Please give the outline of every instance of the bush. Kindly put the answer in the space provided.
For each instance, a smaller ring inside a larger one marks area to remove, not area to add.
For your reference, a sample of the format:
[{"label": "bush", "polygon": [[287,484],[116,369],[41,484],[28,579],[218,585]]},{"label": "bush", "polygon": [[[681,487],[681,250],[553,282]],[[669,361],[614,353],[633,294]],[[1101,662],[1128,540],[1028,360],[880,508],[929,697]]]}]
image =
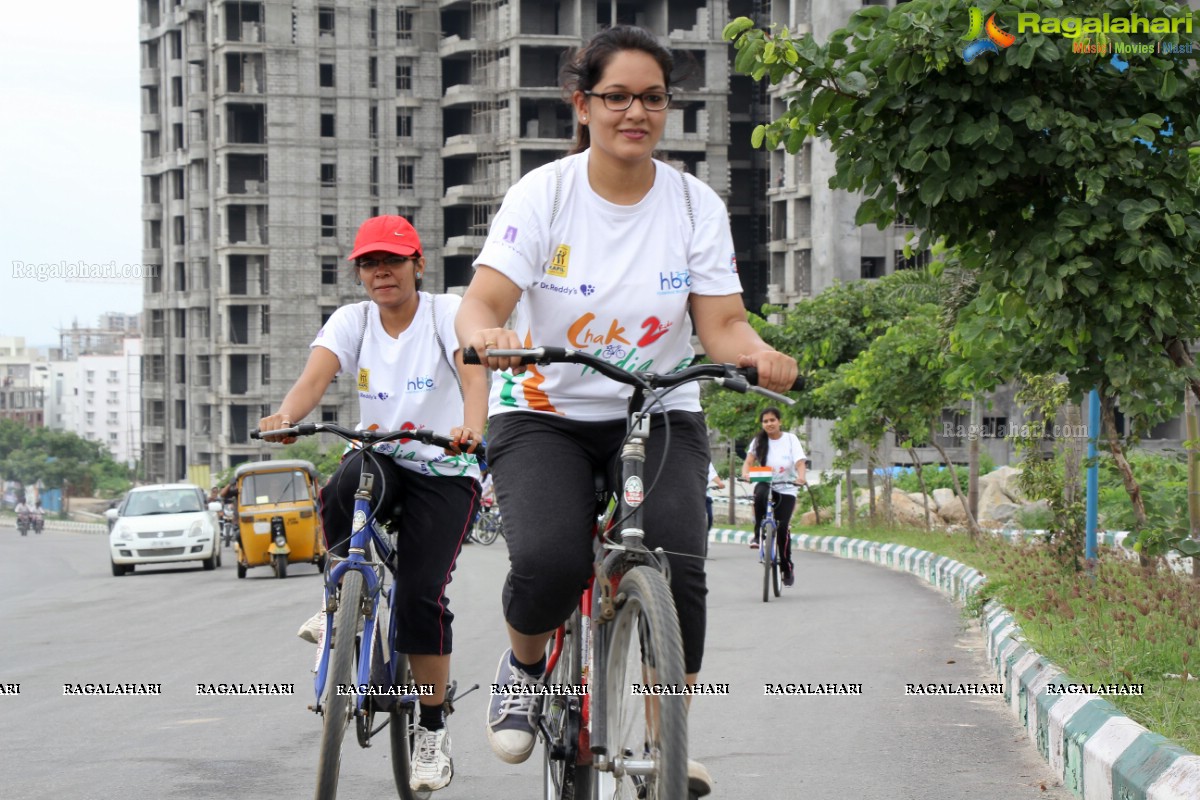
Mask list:
[{"label": "bush", "polygon": [[[943,488],[952,488],[952,479],[950,470],[942,466],[925,466],[922,471],[927,491],[931,492],[936,489]],[[912,468],[906,470],[893,479],[893,486],[905,492],[918,493],[921,489],[916,470]],[[987,474],[996,468],[994,460],[985,452],[980,452],[980,476]],[[969,473],[966,465],[956,465],[955,467],[960,483],[960,489],[963,494],[967,494]]]}]

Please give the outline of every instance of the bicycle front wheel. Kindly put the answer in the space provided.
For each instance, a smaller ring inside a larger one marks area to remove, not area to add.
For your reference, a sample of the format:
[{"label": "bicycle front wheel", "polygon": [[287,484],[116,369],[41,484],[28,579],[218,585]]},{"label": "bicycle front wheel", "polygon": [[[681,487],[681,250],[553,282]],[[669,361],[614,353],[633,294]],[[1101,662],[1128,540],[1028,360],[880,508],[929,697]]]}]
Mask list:
[{"label": "bicycle front wheel", "polygon": [[[764,603],[769,602],[770,590],[773,569],[777,569],[776,546],[776,532],[775,525],[770,522],[764,522],[761,527],[760,551],[762,555],[762,562],[764,569],[763,575],[762,598]],[[774,580],[778,581],[778,574]]]},{"label": "bicycle front wheel", "polygon": [[596,795],[605,798],[647,798],[651,800],[676,800],[687,797],[687,741],[685,696],[673,693],[686,685],[681,637],[675,605],[665,578],[653,568],[637,566],[623,576],[617,590],[618,611],[610,626],[608,656],[605,663],[603,709],[592,708],[606,715],[605,751],[609,760],[608,773],[595,776],[604,784],[612,783],[612,791]]},{"label": "bicycle front wheel", "polygon": [[337,794],[343,739],[355,707],[353,692],[338,692],[339,687],[352,687],[358,682],[355,667],[357,652],[356,634],[362,612],[363,576],[352,569],[343,576],[339,592],[338,606],[334,616],[333,644],[322,703],[324,720],[318,764],[318,785],[315,800],[334,800]]}]

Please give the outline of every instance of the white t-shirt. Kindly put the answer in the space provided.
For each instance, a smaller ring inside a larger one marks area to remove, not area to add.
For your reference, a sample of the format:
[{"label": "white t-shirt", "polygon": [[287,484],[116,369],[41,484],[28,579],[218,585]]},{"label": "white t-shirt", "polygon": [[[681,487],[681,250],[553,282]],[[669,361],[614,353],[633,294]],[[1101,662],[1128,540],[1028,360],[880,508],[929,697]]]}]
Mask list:
[{"label": "white t-shirt", "polygon": [[[727,209],[715,192],[696,178],[687,179],[695,228],[689,220],[681,172],[657,160],[653,188],[634,206],[615,205],[595,194],[587,179],[588,151],[561,159],[561,187],[558,211],[550,227],[557,174],[553,162],[530,172],[508,191],[475,265],[486,265],[504,274],[524,292],[516,308],[514,329],[528,346],[558,346],[589,351],[627,370],[670,373],[688,365],[692,358],[689,294],[723,296],[741,293]],[[631,389],[576,364],[529,366],[523,374],[500,373],[492,386],[489,414],[529,409],[587,421],[623,419]],[[699,386],[693,382],[666,395],[666,409],[700,411]]]},{"label": "white t-shirt", "polygon": [[764,466],[772,468],[772,491],[785,495],[797,495],[799,488],[792,483],[797,479],[795,464],[807,457],[798,437],[789,432],[781,432],[780,438],[775,440],[768,438],[767,462]]},{"label": "white t-shirt", "polygon": [[[420,291],[418,309],[409,327],[394,339],[383,328],[376,303],[367,300],[338,308],[322,328],[309,347],[325,347],[339,359],[339,375],[346,373],[356,384],[361,418],[357,429],[397,430],[427,428],[444,435],[463,423],[463,405],[455,375],[448,361],[458,348],[453,322],[462,299],[454,295],[438,295],[435,304],[438,330],[446,349],[442,354],[433,330],[430,309],[432,295]],[[440,447],[404,440],[376,445],[377,452],[388,454],[402,467],[428,475],[445,476],[467,476],[480,479],[475,455],[447,456]],[[365,308],[368,318],[360,356],[355,361]]]}]

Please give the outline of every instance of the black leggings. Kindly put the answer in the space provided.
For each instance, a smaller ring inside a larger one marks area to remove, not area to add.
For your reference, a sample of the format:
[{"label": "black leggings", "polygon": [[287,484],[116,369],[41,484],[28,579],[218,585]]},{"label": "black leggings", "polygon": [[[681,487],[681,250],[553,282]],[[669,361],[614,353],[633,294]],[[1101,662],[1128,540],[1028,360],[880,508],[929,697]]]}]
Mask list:
[{"label": "black leggings", "polygon": [[785,575],[790,574],[793,568],[789,525],[797,500],[796,495],[786,495],[770,489],[766,483],[758,483],[754,488],[755,541],[760,541],[760,528],[766,513],[767,496],[769,492],[774,509],[774,516],[776,524],[776,552],[780,554],[780,561]]},{"label": "black leggings", "polygon": [[[418,655],[445,655],[452,652],[452,622],[455,615],[449,610],[446,589],[479,502],[479,484],[470,477],[428,476],[398,466],[391,457],[379,455],[374,458],[373,502],[379,504],[381,517],[389,517],[399,504],[400,516],[391,520],[392,529],[399,531],[396,569],[398,638],[399,652]],[[320,493],[320,514],[327,545],[331,553],[344,557],[348,553],[354,497],[359,481],[361,456],[345,457]]]},{"label": "black leggings", "polygon": [[[536,635],[553,630],[570,616],[593,573],[591,533],[595,519],[594,469],[614,469],[625,432],[625,421],[581,422],[536,412],[511,412],[493,416],[489,422],[487,455],[503,517],[511,567],[503,591],[503,608],[506,621],[521,634]],[[644,474],[648,493],[643,509],[646,547],[662,547],[669,555],[672,591],[681,627],[687,673],[700,671],[706,624],[706,581],[703,558],[707,542],[704,501],[710,457],[703,413],[670,411],[670,457],[657,483],[650,487],[662,458],[665,438],[662,414],[653,416]]]}]

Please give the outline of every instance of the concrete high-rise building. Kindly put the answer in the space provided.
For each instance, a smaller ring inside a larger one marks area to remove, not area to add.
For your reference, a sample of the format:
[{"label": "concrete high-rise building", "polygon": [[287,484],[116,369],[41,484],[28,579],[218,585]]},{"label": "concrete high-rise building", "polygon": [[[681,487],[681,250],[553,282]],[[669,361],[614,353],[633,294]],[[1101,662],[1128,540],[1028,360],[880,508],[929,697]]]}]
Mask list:
[{"label": "concrete high-rise building", "polygon": [[[453,291],[469,282],[472,262],[507,186],[529,170],[561,156],[571,145],[575,124],[557,81],[564,53],[611,23],[640,24],[671,47],[681,65],[663,142],[666,158],[708,182],[728,203],[746,306],[757,313],[766,302],[787,306],[841,281],[868,279],[922,263],[928,256],[903,257],[906,226],[880,231],[853,225],[859,197],[827,188],[835,161],[822,142],[809,142],[796,155],[752,149],[751,130],[784,111],[784,91],[733,73],[733,49],[720,38],[725,23],[739,15],[824,39],[864,3],[857,0],[204,0],[140,0],[145,264],[162,265],[145,284],[143,403],[145,468],[151,479],[181,479],[192,465],[218,470],[271,452],[247,436],[260,417],[275,408],[307,360],[307,344],[337,306],[363,297],[345,260],[359,222],[378,213],[401,213],[417,225],[427,259],[426,288]],[[343,379],[310,418],[351,424],[357,420],[357,400]],[[827,467],[833,459],[826,422],[812,421],[806,431],[815,467]]]},{"label": "concrete high-rise building", "polygon": [[[506,188],[526,171],[563,155],[573,136],[573,119],[557,85],[562,53],[611,23],[639,24],[660,36],[690,69],[678,84],[664,142],[669,159],[705,180],[731,202],[741,269],[758,290],[747,299],[752,308],[766,300],[765,282],[756,280],[760,213],[751,182],[737,178],[766,160],[747,145],[753,112],[746,103],[733,123],[745,135],[731,146],[730,51],[719,35],[731,14],[725,2],[558,0],[140,0],[140,25],[145,240],[143,262],[162,266],[146,283],[143,380],[144,460],[150,479],[181,479],[191,464],[218,470],[266,452],[247,433],[280,399],[305,364],[308,343],[334,308],[362,297],[345,259],[360,221],[379,213],[399,213],[414,221],[429,259],[426,287],[455,289],[469,282],[470,264]],[[334,386],[313,417],[352,423],[356,417],[356,399]]]}]

